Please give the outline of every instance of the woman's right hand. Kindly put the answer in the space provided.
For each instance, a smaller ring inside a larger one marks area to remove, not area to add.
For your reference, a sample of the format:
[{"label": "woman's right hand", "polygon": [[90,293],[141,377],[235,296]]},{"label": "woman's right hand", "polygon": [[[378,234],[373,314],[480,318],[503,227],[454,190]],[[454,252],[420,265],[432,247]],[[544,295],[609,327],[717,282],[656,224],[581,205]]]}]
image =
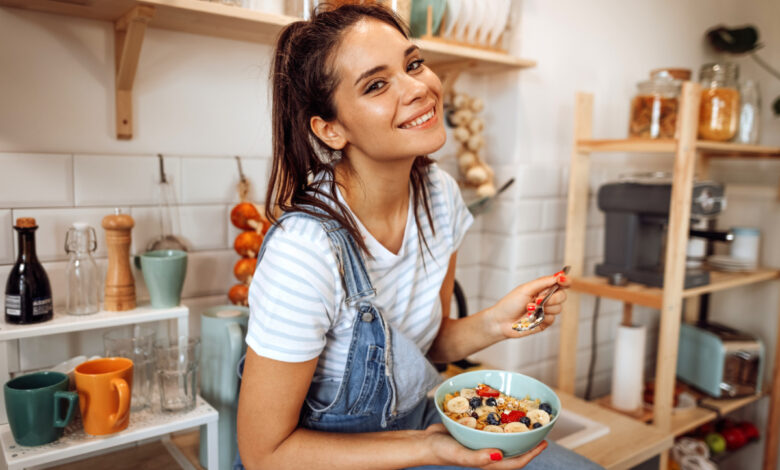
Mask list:
[{"label": "woman's right hand", "polygon": [[441,422],[430,426],[425,430],[426,436],[426,445],[438,460],[435,465],[454,465],[472,467],[490,470],[507,470],[523,468],[533,459],[546,449],[548,443],[544,440],[536,447],[529,452],[511,458],[503,459],[503,453],[498,449],[489,449],[471,450],[463,446],[452,437]]}]

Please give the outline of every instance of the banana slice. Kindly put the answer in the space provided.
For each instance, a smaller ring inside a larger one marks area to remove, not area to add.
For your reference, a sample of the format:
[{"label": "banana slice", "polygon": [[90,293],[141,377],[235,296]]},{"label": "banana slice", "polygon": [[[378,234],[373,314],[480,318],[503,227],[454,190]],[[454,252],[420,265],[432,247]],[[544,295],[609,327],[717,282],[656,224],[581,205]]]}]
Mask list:
[{"label": "banana slice", "polygon": [[490,413],[494,413],[497,412],[497,408],[492,406],[486,406],[484,405],[479,407],[475,410],[479,418],[486,416]]},{"label": "banana slice", "polygon": [[463,413],[468,411],[470,407],[468,399],[461,397],[456,397],[449,400],[446,404],[447,410],[454,413]]},{"label": "banana slice", "polygon": [[524,432],[529,431],[528,427],[524,424],[519,422],[511,422],[506,424],[504,428],[504,432],[509,433]]},{"label": "banana slice", "polygon": [[478,421],[474,418],[469,416],[468,417],[464,417],[457,420],[458,423],[471,428],[476,428],[477,422]]},{"label": "banana slice", "polygon": [[471,388],[464,388],[460,390],[460,396],[465,398],[468,399],[478,396],[475,389]]},{"label": "banana slice", "polygon": [[504,429],[499,426],[493,425],[488,425],[483,428],[483,431],[497,433],[503,433]]},{"label": "banana slice", "polygon": [[546,411],[539,409],[528,411],[527,416],[531,421],[533,423],[538,422],[542,425],[547,425],[550,421],[550,415]]}]

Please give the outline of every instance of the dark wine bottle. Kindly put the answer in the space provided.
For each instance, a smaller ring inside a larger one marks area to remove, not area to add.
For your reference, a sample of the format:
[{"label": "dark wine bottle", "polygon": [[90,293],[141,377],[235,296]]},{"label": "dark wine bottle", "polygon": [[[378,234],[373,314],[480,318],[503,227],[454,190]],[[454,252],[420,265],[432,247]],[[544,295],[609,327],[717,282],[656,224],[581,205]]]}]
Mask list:
[{"label": "dark wine bottle", "polygon": [[36,323],[49,320],[53,317],[53,309],[51,291],[49,280],[43,267],[37,258],[35,244],[35,232],[38,227],[34,218],[18,218],[14,227],[18,234],[18,240],[19,256],[10,274],[6,285],[5,298],[5,321],[9,323],[22,324]]}]

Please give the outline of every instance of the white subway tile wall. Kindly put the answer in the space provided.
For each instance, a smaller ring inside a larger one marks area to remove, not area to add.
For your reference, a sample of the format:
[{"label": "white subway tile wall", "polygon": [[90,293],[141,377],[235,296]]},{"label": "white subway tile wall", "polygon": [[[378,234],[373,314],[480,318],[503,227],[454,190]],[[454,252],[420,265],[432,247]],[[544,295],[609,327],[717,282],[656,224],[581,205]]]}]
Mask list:
[{"label": "white subway tile wall", "polygon": [[[135,218],[131,253],[145,252],[148,243],[160,235],[160,178],[158,157],[153,155],[75,155],[0,153],[0,283],[3,288],[15,260],[16,235],[11,226],[17,217],[35,217],[40,227],[36,234],[36,249],[51,282],[55,309],[65,310],[67,286],[66,271],[68,257],[64,250],[66,232],[73,222],[86,222],[96,230],[98,245],[95,257],[103,279],[107,265],[104,231],[101,226],[102,218],[118,208]],[[196,157],[164,156],[165,174],[172,187],[170,194],[172,231],[186,240],[190,249],[187,274],[183,294],[183,303],[191,307],[191,330],[199,332],[199,312],[210,306],[228,303],[227,292],[237,281],[232,274],[234,263],[239,257],[232,248],[232,238],[238,231],[230,228],[229,213],[234,201],[238,201],[238,171],[234,157]],[[102,342],[99,332],[47,337],[46,342],[52,353],[33,355],[35,360],[22,360],[22,369],[50,365],[51,359],[102,352]],[[254,187],[253,200],[260,201],[264,198],[269,162],[267,158],[241,158],[244,172]],[[138,303],[148,302],[149,296],[141,271],[133,268]],[[478,253],[463,256],[473,279],[478,279]],[[42,346],[42,339],[21,340],[20,351],[38,351]],[[4,296],[0,296],[0,307],[4,312]],[[478,243],[472,242],[472,247],[479,248]]]},{"label": "white subway tile wall", "polygon": [[[229,203],[238,199],[236,187],[239,181],[238,167],[235,159],[215,158],[182,158],[182,203],[188,204],[197,203]],[[252,181],[267,181],[253,178]]]},{"label": "white subway tile wall", "polygon": [[12,263],[15,258],[14,253],[14,249],[16,234],[12,227],[14,223],[11,210],[0,210],[0,264]]},{"label": "white subway tile wall", "polygon": [[[59,208],[37,209],[13,209],[13,219],[15,220],[21,217],[31,217],[35,218],[39,228],[36,232],[36,250],[38,257],[41,261],[60,261],[68,259],[68,255],[65,251],[65,242],[67,231],[74,222],[84,222],[91,226],[95,231],[97,243],[97,248],[93,256],[100,257],[107,256],[105,240],[105,232],[101,224],[103,217],[113,213],[114,207],[104,207],[100,208]],[[18,240],[14,237],[14,251],[18,256]],[[129,213],[129,206],[119,208],[124,212]]]},{"label": "white subway tile wall", "polygon": [[0,159],[0,208],[45,207],[73,206],[73,161],[71,155],[46,154],[2,153]]},{"label": "white subway tile wall", "polygon": [[[161,179],[158,156],[149,155],[115,156],[103,155],[74,155],[74,173],[75,205],[80,206],[134,205],[152,205],[160,202],[160,191]],[[164,169],[167,182],[173,189],[173,197],[180,199],[181,161],[179,157],[164,156]]]}]

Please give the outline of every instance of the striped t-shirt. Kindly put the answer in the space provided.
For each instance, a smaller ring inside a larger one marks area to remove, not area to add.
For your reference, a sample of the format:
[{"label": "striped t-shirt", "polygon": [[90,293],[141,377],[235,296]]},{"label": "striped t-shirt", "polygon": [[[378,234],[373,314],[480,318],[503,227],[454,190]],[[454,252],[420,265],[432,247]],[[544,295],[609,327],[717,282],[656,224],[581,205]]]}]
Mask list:
[{"label": "striped t-shirt", "polygon": [[[309,218],[292,217],[282,221],[282,227],[274,232],[257,267],[249,291],[250,318],[246,342],[256,354],[284,362],[303,362],[319,356],[315,377],[342,378],[356,310],[345,303],[345,295],[336,259],[326,234],[318,221]],[[376,240],[355,217],[358,227],[373,258],[364,257],[369,276],[377,295],[370,301],[378,307],[388,321],[418,345],[423,354],[428,351],[439,329],[442,314],[439,294],[451,254],[456,251],[466,231],[473,221],[453,178],[434,164],[429,167],[429,191],[435,235],[432,231],[423,207],[417,207],[419,222],[431,253],[421,243],[417,234],[417,225],[410,205],[402,246],[397,254],[393,254]]]}]

